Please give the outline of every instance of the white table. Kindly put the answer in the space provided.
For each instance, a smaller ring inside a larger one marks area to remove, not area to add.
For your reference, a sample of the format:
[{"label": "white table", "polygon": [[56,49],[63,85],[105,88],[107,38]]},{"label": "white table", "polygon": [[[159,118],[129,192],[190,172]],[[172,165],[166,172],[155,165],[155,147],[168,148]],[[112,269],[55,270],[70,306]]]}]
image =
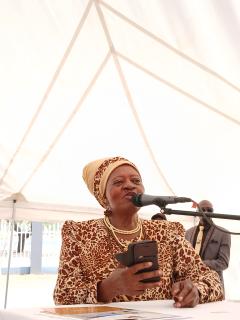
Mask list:
[{"label": "white table", "polygon": [[[116,307],[133,309],[141,311],[140,315],[144,316],[144,312],[151,312],[158,313],[159,318],[157,319],[180,320],[190,319],[197,320],[239,320],[240,316],[240,301],[226,301],[210,303],[199,305],[194,308],[173,308],[173,301],[166,300],[164,301],[153,301],[135,302],[113,303],[105,305],[103,306],[109,306]],[[27,309],[12,309],[0,310],[0,320],[39,320],[70,319],[77,318],[73,316],[58,316],[50,314],[43,314],[42,312],[44,308],[29,308]],[[92,306],[94,305],[74,305],[72,306],[60,306],[56,308],[62,308],[62,310],[67,307],[70,311],[70,308]],[[115,317],[108,316],[109,320],[115,319]],[[121,317],[121,319],[127,319],[127,317]],[[81,319],[80,315],[77,319]],[[150,314],[148,319],[151,319]],[[102,317],[98,319],[104,319]],[[139,317],[138,319],[143,319]]]}]

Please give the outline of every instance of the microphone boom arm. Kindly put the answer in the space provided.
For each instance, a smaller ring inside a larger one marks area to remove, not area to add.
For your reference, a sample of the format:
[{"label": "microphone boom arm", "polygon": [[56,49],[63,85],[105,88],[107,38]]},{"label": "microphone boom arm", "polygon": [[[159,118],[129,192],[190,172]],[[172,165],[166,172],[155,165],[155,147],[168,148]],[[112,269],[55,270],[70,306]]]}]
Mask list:
[{"label": "microphone boom arm", "polygon": [[[168,208],[162,208],[163,213],[166,214],[170,215],[172,214],[189,216],[200,217],[198,216],[202,217],[203,215],[201,212],[177,210],[175,210]],[[240,215],[225,214],[215,213],[204,212],[204,216],[205,215],[210,218],[215,218],[233,220],[240,220]]]}]

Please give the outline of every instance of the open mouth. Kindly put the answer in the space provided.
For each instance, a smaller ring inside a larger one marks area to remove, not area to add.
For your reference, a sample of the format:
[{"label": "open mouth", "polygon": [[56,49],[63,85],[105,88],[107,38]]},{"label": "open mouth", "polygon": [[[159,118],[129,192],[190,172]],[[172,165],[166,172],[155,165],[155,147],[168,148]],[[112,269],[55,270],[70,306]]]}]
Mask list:
[{"label": "open mouth", "polygon": [[134,192],[131,192],[127,193],[124,197],[124,198],[131,200],[134,195],[136,195],[136,193]]}]

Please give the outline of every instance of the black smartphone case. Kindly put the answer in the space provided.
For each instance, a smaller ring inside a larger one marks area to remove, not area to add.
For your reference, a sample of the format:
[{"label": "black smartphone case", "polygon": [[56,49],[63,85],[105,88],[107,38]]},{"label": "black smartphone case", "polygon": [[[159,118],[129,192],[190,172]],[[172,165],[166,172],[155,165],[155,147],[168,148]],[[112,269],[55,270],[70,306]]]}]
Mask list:
[{"label": "black smartphone case", "polygon": [[[129,244],[127,252],[121,253],[116,254],[116,258],[119,262],[125,266],[131,266],[138,263],[145,262],[152,262],[152,266],[150,268],[146,268],[139,271],[138,273],[146,272],[147,271],[151,271],[159,269],[158,260],[158,253],[157,242],[153,240],[145,240],[141,241],[135,242]],[[142,280],[141,281],[146,283],[147,282],[155,282],[160,280],[160,277],[152,277],[154,278],[150,278]]]}]

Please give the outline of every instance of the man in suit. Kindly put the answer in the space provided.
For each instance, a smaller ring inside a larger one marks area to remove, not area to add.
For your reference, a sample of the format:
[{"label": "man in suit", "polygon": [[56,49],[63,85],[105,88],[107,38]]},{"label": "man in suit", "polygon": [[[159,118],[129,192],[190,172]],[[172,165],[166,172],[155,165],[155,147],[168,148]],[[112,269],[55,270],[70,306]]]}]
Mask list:
[{"label": "man in suit", "polygon": [[[222,230],[216,228],[203,218],[201,218],[198,225],[187,230],[185,237],[192,245],[199,254],[205,264],[210,268],[215,270],[219,275],[224,289],[223,270],[228,268],[230,258],[231,238],[229,233],[225,233],[226,229],[218,227]],[[199,206],[203,212],[213,212],[213,206],[211,202],[207,200],[202,200],[199,204]],[[202,237],[200,235],[202,229]]]}]

